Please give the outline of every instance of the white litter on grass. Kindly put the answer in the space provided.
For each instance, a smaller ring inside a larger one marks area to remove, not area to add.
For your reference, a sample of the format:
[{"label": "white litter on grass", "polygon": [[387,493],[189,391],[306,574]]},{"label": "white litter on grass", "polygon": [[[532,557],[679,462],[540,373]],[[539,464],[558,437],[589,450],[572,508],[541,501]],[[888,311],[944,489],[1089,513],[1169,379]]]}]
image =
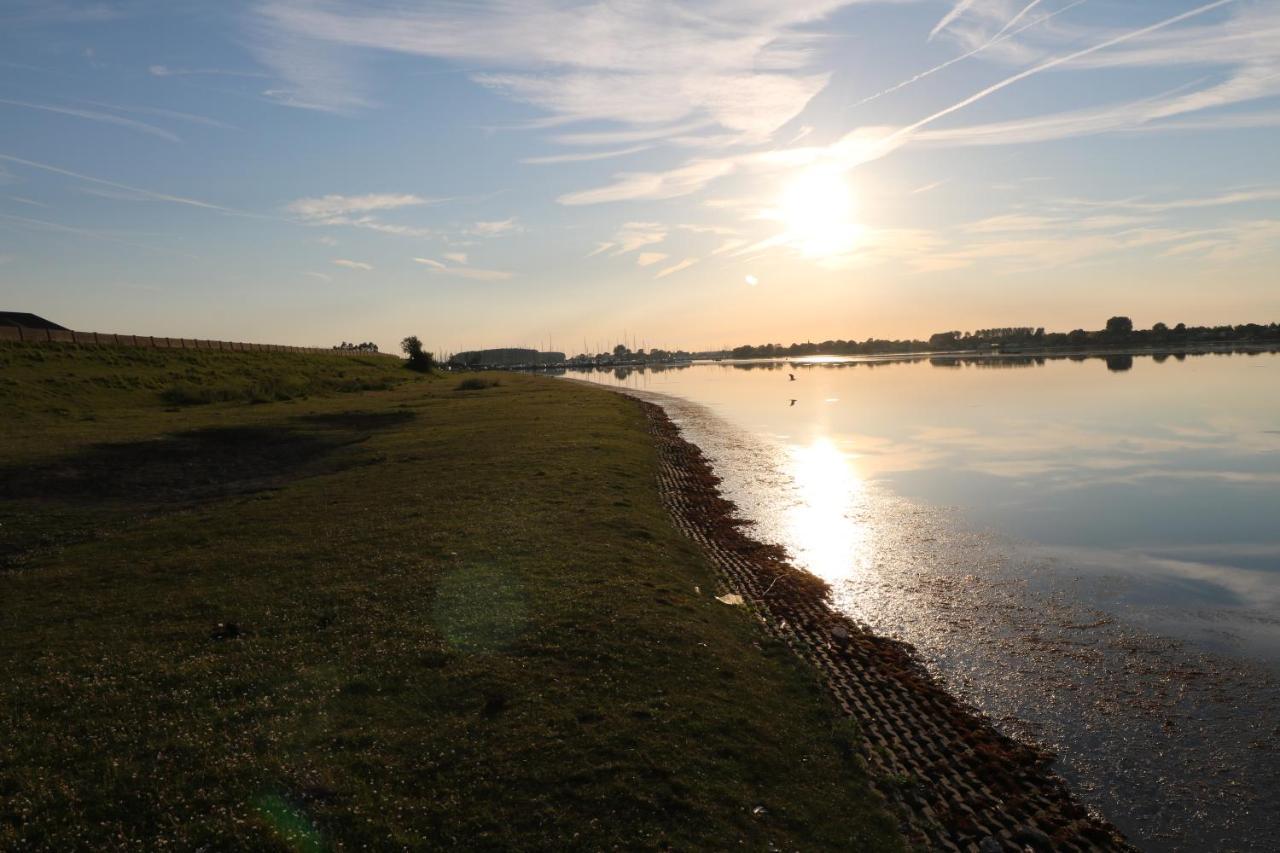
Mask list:
[{"label": "white litter on grass", "polygon": [[717,596],[717,600],[727,605],[737,605],[739,606],[744,604],[744,599],[738,594],[730,593],[722,596]]}]

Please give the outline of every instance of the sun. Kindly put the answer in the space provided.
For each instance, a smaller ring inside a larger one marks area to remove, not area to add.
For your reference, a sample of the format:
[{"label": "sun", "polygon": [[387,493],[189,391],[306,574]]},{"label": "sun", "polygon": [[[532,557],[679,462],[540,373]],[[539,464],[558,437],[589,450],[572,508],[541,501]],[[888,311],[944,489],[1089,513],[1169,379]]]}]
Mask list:
[{"label": "sun", "polygon": [[863,229],[855,221],[856,207],[844,170],[825,167],[812,167],[800,173],[784,186],[778,200],[776,215],[786,229],[783,241],[797,249],[806,257],[828,257],[848,253],[856,247]]}]

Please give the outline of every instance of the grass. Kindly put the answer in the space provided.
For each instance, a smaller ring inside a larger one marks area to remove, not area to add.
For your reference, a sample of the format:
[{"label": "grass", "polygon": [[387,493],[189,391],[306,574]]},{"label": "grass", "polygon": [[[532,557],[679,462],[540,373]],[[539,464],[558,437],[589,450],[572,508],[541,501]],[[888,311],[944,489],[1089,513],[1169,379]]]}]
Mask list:
[{"label": "grass", "polygon": [[[785,649],[765,640],[745,611],[713,600],[714,577],[698,552],[674,531],[655,492],[655,456],[636,406],[610,393],[542,377],[509,375],[482,394],[453,394],[453,381],[403,372],[395,362],[284,354],[208,354],[0,346],[0,484],[0,670],[0,848],[309,850],[405,847],[487,849],[901,849],[893,823],[867,788],[854,729],[837,718],[812,677]],[[256,405],[242,399],[177,408],[161,397],[176,373],[197,385],[234,387],[280,375],[305,378],[307,396]]]},{"label": "grass", "polygon": [[401,361],[383,356],[323,356],[287,353],[255,353],[61,345],[30,346],[0,344],[0,398],[18,407],[11,415],[31,424],[49,416],[60,417],[92,416],[102,404],[110,409],[157,400],[175,407],[229,402],[278,402],[322,394],[389,389],[408,380]]},{"label": "grass", "polygon": [[493,387],[497,387],[501,384],[499,380],[480,377],[469,377],[459,382],[455,387],[456,391],[482,390]]}]

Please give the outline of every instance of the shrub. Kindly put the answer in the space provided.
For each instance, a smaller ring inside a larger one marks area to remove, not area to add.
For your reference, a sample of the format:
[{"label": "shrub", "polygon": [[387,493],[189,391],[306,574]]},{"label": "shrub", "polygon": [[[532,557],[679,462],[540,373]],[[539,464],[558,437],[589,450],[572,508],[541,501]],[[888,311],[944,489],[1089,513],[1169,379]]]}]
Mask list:
[{"label": "shrub", "polygon": [[401,343],[401,348],[408,358],[406,367],[414,371],[427,373],[432,371],[434,367],[434,359],[430,352],[426,352],[420,339],[416,336],[410,336],[403,339]]}]

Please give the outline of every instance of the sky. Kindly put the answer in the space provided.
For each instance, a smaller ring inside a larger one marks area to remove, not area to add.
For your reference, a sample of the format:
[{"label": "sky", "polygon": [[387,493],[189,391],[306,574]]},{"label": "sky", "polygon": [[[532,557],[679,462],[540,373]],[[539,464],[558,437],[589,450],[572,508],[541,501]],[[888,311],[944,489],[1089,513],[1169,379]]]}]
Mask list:
[{"label": "sky", "polygon": [[926,337],[935,331],[1021,325],[1098,329],[1111,314],[1129,314],[1139,326],[1280,321],[1280,0],[727,0],[575,2],[571,0],[256,0],[203,3],[174,0],[5,0],[0,5],[0,310],[28,310],[80,330],[316,345],[372,340],[388,351],[410,333],[438,352],[508,345],[591,352],[618,344],[690,349],[805,340]]}]

